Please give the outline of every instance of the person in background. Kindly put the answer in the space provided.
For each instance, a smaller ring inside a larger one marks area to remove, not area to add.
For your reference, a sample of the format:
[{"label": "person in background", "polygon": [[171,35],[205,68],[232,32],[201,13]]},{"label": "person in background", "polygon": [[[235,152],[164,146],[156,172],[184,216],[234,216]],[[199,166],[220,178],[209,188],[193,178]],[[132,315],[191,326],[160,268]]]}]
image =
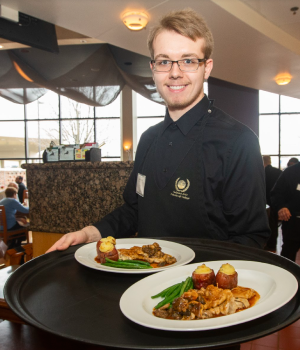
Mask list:
[{"label": "person in background", "polygon": [[288,168],[289,167],[298,163],[299,161],[297,158],[293,157],[291,158],[290,158],[287,164]]},{"label": "person in background", "polygon": [[17,176],[15,180],[19,187],[18,191],[18,195],[20,203],[24,203],[23,196],[24,190],[28,188],[24,185],[23,181],[23,177],[21,176]]},{"label": "person in background", "polygon": [[[7,187],[5,191],[6,198],[5,198],[0,201],[0,205],[4,205],[5,209],[7,225],[8,230],[11,231],[23,228],[17,221],[15,216],[17,211],[26,214],[30,213],[29,212],[29,208],[24,207],[17,199],[17,189],[13,187]],[[15,239],[8,243],[8,249],[10,249],[20,245],[22,241],[23,238],[17,238],[19,239]],[[3,226],[0,226],[0,229],[3,230]],[[24,233],[24,237],[25,239],[25,235]]]},{"label": "person in background", "polygon": [[[13,187],[17,189],[18,192],[19,188],[18,184],[14,182],[10,182],[7,186],[8,187]],[[4,190],[0,191],[0,200],[1,200],[6,197],[5,194],[5,190],[7,189],[2,189]],[[17,199],[19,202],[19,198],[17,195]]]},{"label": "person in background", "polygon": [[272,208],[270,195],[271,191],[282,172],[281,170],[271,165],[271,157],[268,155],[263,155],[263,163],[265,170],[266,192],[266,203],[270,206],[269,213],[269,224],[271,231],[271,235],[264,249],[276,253],[277,242],[278,234],[278,216],[277,211]]},{"label": "person in background", "polygon": [[99,240],[102,236],[129,237],[137,233],[141,237],[180,237],[184,236],[225,241],[259,248],[263,248],[270,234],[266,210],[264,170],[257,136],[247,127],[214,106],[204,93],[203,83],[208,78],[213,67],[212,53],[213,47],[213,37],[203,18],[191,9],[173,12],[163,17],[157,26],[151,30],[148,41],[151,58],[150,66],[155,84],[167,107],[164,121],[148,129],[142,136],[138,146],[134,166],[123,195],[125,203],[100,221],[79,231],[68,233],[55,243],[48,251],[67,249],[71,245]]},{"label": "person in background", "polygon": [[278,214],[278,219],[282,221],[282,228],[283,242],[281,255],[295,262],[297,253],[300,248],[300,163],[298,163],[285,169],[280,176],[271,192],[271,204]]}]

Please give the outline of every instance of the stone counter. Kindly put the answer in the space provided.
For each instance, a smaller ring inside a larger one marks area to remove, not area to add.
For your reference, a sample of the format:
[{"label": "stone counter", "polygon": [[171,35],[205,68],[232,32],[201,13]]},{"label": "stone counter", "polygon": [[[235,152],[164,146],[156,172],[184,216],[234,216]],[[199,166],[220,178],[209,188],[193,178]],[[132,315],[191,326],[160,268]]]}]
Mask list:
[{"label": "stone counter", "polygon": [[30,221],[30,231],[64,233],[78,230],[86,226],[99,220],[114,209],[123,204],[123,199],[122,194],[133,167],[134,162],[84,162],[62,162],[39,164],[23,164],[21,168],[26,169],[27,177],[27,186],[29,191]]}]

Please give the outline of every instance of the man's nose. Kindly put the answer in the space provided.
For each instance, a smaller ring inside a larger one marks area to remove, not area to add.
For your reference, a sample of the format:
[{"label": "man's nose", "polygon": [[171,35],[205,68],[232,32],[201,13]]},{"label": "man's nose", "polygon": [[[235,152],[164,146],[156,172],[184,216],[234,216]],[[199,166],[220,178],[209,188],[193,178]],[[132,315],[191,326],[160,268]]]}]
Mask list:
[{"label": "man's nose", "polygon": [[182,71],[180,70],[178,62],[173,62],[171,69],[169,74],[170,74],[171,77],[177,77],[182,75]]}]

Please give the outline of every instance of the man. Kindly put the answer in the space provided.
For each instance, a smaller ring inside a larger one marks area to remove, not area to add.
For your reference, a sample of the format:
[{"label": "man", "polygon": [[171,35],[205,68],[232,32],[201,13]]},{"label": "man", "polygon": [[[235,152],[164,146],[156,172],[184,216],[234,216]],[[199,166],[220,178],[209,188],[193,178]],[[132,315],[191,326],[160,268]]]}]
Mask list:
[{"label": "man", "polygon": [[263,163],[265,170],[266,193],[266,203],[270,206],[269,219],[269,224],[271,231],[271,235],[266,245],[265,249],[272,252],[276,252],[277,245],[278,231],[278,216],[276,211],[272,208],[270,196],[271,191],[282,172],[280,169],[276,168],[271,165],[271,157],[268,155],[263,155]]},{"label": "man", "polygon": [[274,208],[278,214],[278,219],[282,221],[283,246],[282,247],[281,255],[295,262],[297,253],[300,248],[300,163],[298,163],[289,167],[284,170],[278,179],[271,193],[271,201]]},{"label": "man", "polygon": [[18,191],[18,195],[20,203],[23,203],[24,202],[23,199],[24,190],[27,189],[23,182],[23,177],[21,176],[17,176],[15,180],[19,187]]},{"label": "man", "polygon": [[298,158],[297,158],[294,157],[290,158],[287,164],[288,168],[289,167],[298,163],[299,162]]},{"label": "man", "polygon": [[[0,205],[3,205],[5,208],[7,227],[9,231],[15,230],[23,228],[17,221],[15,215],[17,211],[18,211],[22,213],[27,214],[29,213],[29,208],[24,207],[17,199],[17,189],[13,187],[8,187],[5,191],[6,198],[5,198],[0,201]],[[18,238],[11,241],[8,245],[8,249],[14,248],[16,246],[20,245],[22,238]],[[4,230],[2,226],[0,226],[0,230]],[[25,239],[25,234],[24,237]]]},{"label": "man", "polygon": [[166,102],[167,110],[164,121],[148,129],[142,136],[137,150],[134,168],[124,192],[124,205],[111,213],[94,225],[86,227],[79,231],[66,234],[47,251],[66,249],[70,245],[100,240],[101,236],[129,237],[137,232],[142,237],[185,236],[221,240],[262,248],[269,236],[269,231],[265,205],[265,188],[263,168],[257,136],[248,128],[212,105],[203,92],[203,81],[208,78],[213,67],[211,56],[213,45],[212,35],[204,20],[192,10],[183,10],[167,14],[150,33],[148,43],[152,59],[150,64],[157,89]]}]

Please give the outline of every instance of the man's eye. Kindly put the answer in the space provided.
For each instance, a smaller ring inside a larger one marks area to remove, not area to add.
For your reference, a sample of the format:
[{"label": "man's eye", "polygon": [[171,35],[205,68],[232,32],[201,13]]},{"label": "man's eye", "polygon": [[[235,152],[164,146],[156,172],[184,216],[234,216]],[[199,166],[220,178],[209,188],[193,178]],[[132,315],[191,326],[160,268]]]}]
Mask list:
[{"label": "man's eye", "polygon": [[170,61],[166,60],[161,60],[163,61],[157,61],[157,65],[168,65]]},{"label": "man's eye", "polygon": [[190,64],[194,63],[195,62],[191,59],[187,59],[183,60],[183,63],[187,65]]}]

